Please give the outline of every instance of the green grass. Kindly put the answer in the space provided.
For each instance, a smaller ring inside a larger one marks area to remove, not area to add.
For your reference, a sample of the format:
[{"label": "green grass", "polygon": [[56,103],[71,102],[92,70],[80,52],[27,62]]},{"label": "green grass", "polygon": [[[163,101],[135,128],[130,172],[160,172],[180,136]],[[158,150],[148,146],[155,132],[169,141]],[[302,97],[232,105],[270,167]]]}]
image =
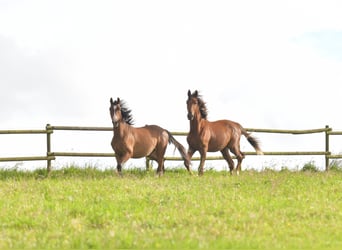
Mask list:
[{"label": "green grass", "polygon": [[124,178],[117,177],[112,171],[100,171],[93,168],[80,169],[72,167],[52,172],[50,178],[45,178],[46,174],[45,169],[27,173],[14,170],[0,170],[0,249],[9,248],[167,248],[226,248],[244,249],[248,248],[263,249],[295,248],[302,249],[342,248],[342,171],[319,172],[311,171],[292,172],[288,171],[277,172],[268,170],[263,172],[243,171],[240,176],[230,176],[225,172],[206,171],[203,177],[189,176],[183,169],[169,170],[159,179],[153,171],[148,172],[141,170],[124,171]]}]

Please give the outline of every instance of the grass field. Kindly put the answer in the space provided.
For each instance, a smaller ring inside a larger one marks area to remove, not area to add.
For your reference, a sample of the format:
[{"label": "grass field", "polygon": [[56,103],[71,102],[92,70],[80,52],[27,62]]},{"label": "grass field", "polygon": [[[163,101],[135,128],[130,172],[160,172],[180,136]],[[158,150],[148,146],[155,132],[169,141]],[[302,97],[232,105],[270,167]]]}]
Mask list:
[{"label": "grass field", "polygon": [[203,177],[189,176],[183,169],[167,171],[163,177],[157,178],[154,172],[147,172],[139,170],[126,171],[123,178],[116,177],[111,171],[100,171],[92,168],[80,169],[72,167],[52,172],[50,178],[44,178],[46,171],[23,172],[12,170],[0,170],[0,249],[10,248],[194,248],[277,249],[281,248],[314,249],[331,248],[342,249],[342,171],[319,172],[307,171],[296,172],[284,171],[277,172],[268,170],[261,172],[243,171],[240,176],[230,176],[225,172],[207,171]]}]

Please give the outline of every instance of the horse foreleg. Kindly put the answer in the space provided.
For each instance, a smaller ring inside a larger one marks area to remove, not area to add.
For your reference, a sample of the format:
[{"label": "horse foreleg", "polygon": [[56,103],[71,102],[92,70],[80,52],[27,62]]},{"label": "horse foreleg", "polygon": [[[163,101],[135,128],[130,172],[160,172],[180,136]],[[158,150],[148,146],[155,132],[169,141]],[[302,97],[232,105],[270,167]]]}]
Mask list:
[{"label": "horse foreleg", "polygon": [[123,154],[125,155],[118,156],[118,155],[116,156],[117,164],[117,172],[119,176],[122,176],[122,165],[131,158],[131,155],[129,154]]},{"label": "horse foreleg", "polygon": [[194,151],[190,148],[189,147],[187,154],[189,161],[189,162],[188,164],[185,160],[184,163],[184,164],[189,173],[189,174],[193,175],[192,171],[191,170],[191,159],[193,155],[195,152],[196,151]]},{"label": "horse foreleg", "polygon": [[122,176],[122,165],[123,164],[119,163],[117,165],[117,173],[121,178]]},{"label": "horse foreleg", "polygon": [[203,168],[204,168],[204,164],[206,159],[206,155],[207,151],[204,150],[200,152],[200,162],[199,166],[198,171],[199,176],[202,176],[204,171]]}]

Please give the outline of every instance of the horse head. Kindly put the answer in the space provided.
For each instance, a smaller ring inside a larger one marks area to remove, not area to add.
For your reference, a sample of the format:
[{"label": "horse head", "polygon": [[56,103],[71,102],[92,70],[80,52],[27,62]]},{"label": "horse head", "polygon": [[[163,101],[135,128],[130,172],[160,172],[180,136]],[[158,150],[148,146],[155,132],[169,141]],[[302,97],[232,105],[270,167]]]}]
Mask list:
[{"label": "horse head", "polygon": [[114,102],[112,98],[110,98],[110,109],[109,107],[111,119],[114,126],[114,127],[118,127],[120,120],[121,122],[122,117],[121,113],[120,98],[118,97]]},{"label": "horse head", "polygon": [[202,99],[197,90],[195,90],[192,94],[190,90],[188,90],[188,98],[186,103],[187,105],[187,109],[188,113],[187,116],[190,121],[194,119],[196,115],[199,115],[201,118],[206,119],[207,117],[207,109],[205,103]]},{"label": "horse head", "polygon": [[124,101],[122,100],[118,97],[114,102],[112,98],[110,98],[110,114],[112,122],[114,126],[114,127],[118,127],[120,122],[123,121],[128,124],[131,125],[133,125],[133,118],[131,114],[131,110],[129,109],[128,108]]}]

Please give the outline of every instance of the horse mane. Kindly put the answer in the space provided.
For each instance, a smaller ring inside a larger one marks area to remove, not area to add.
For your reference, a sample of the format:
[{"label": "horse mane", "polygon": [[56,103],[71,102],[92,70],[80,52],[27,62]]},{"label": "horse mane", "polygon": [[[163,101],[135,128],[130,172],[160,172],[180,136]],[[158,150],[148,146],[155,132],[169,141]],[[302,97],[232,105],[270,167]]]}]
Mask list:
[{"label": "horse mane", "polygon": [[201,95],[198,95],[197,98],[200,112],[201,116],[203,119],[207,119],[208,114],[208,110],[206,106],[206,104],[203,100]]},{"label": "horse mane", "polygon": [[133,125],[134,123],[133,117],[131,113],[131,109],[128,108],[126,102],[122,100],[120,100],[120,104],[122,117],[125,122],[130,125]]}]

